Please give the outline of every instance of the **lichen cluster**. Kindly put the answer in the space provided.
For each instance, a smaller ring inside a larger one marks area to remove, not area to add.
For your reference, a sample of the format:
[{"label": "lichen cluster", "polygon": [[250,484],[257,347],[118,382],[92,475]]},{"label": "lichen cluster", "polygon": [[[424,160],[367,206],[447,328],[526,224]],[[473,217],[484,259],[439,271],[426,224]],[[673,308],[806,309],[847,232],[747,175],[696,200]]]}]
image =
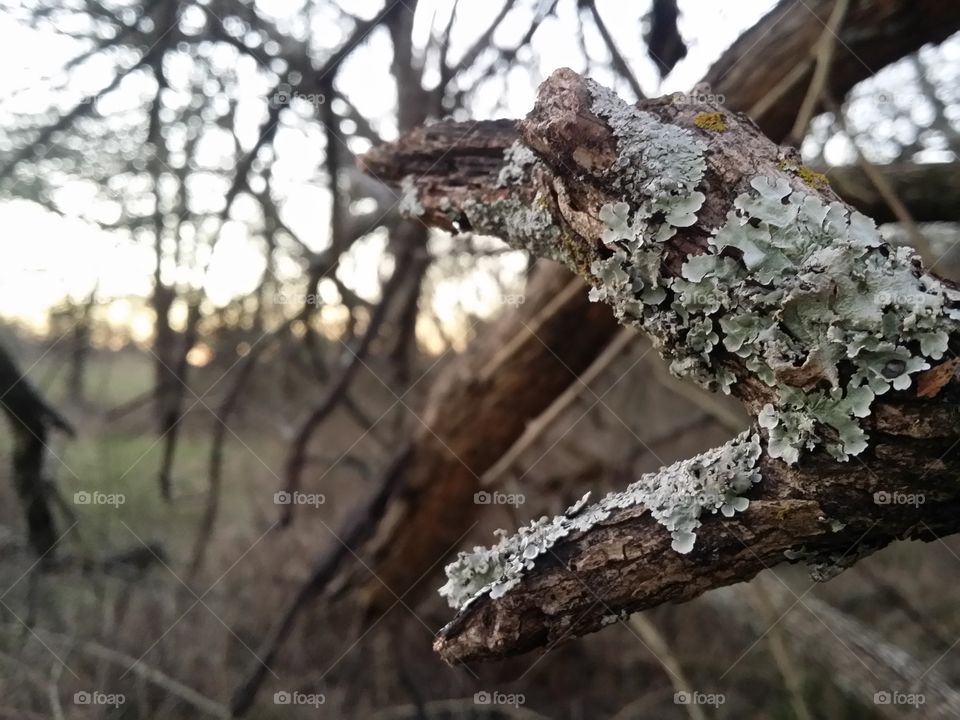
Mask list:
[{"label": "lichen cluster", "polygon": [[725,445],[642,477],[622,491],[609,494],[596,504],[588,505],[589,493],[562,514],[553,518],[542,517],[509,536],[500,529],[500,543],[490,548],[477,547],[471,552],[461,552],[457,560],[446,567],[448,581],[440,590],[452,607],[462,608],[481,595],[489,594],[492,600],[502,596],[519,582],[525,572],[533,568],[537,558],[547,553],[560,539],[573,533],[582,532],[607,519],[613,511],[634,506],[644,507],[671,533],[673,550],[685,554],[692,550],[702,515],[707,512],[730,517],[748,507],[749,501],[742,496],[761,478],[757,466],[761,451],[759,435],[745,432]]},{"label": "lichen cluster", "polygon": [[[678,277],[665,271],[666,244],[680,229],[694,225],[706,198],[699,189],[706,171],[707,147],[699,135],[624,103],[611,91],[591,82],[592,111],[606,122],[617,140],[617,158],[608,168],[581,168],[619,196],[598,210],[606,256],[588,265],[595,284],[590,299],[607,301],[622,322],[640,327],[651,335],[676,374],[724,392],[749,375],[767,386],[771,401],[759,412],[758,425],[766,431],[768,455],[795,464],[802,452],[821,446],[838,460],[846,460],[868,447],[862,422],[879,394],[909,388],[913,377],[945,354],[960,317],[960,295],[923,270],[911,249],[885,247],[872,220],[838,202],[825,203],[815,191],[827,180],[807,168],[779,167],[783,176],[763,175],[746,180],[721,226],[712,229],[705,252],[685,258]],[[643,507],[671,533],[673,549],[684,554],[692,549],[703,511],[731,515],[748,507],[744,494],[759,479],[760,435],[747,432],[725,446],[651,474],[589,506],[586,498],[555,518],[541,518],[490,548],[476,548],[447,567],[448,581],[439,592],[460,609],[481,595],[502,596],[560,539],[605,521],[616,508]],[[470,225],[541,255],[572,262],[545,200],[528,206],[512,199],[464,207]],[[499,186],[526,181],[539,163],[530,151],[516,146],[507,151]]]},{"label": "lichen cluster", "polygon": [[498,175],[497,187],[505,187],[518,184],[528,179],[529,171],[537,161],[535,153],[518,139],[504,152],[504,163]]},{"label": "lichen cluster", "polygon": [[[591,266],[598,283],[590,297],[609,302],[620,320],[641,327],[654,337],[676,374],[728,393],[737,379],[730,368],[739,364],[772,388],[775,401],[764,407],[758,421],[768,431],[770,455],[795,463],[801,451],[821,444],[839,461],[864,451],[867,438],[860,423],[877,395],[910,387],[910,376],[925,369],[946,352],[948,336],[944,329],[960,318],[952,292],[932,276],[922,273],[917,257],[908,249],[887,250],[872,220],[838,202],[826,204],[816,195],[795,190],[784,178],[760,176],[750,180],[750,190],[737,196],[723,226],[713,231],[707,253],[687,258],[680,277],[666,277],[662,271],[663,243],[679,226],[693,224],[703,196],[693,188],[704,170],[692,155],[703,151],[692,133],[645,116],[603,88],[594,91],[594,111],[607,121],[618,140],[619,157],[610,170],[622,176],[623,200],[605,205],[598,214],[606,227],[601,239],[612,253]],[[684,178],[668,193],[662,184],[646,182],[651,165],[640,165],[651,151],[657,172],[664,147],[677,154],[678,164],[669,178]],[[650,213],[652,207],[669,208],[665,213]]]}]

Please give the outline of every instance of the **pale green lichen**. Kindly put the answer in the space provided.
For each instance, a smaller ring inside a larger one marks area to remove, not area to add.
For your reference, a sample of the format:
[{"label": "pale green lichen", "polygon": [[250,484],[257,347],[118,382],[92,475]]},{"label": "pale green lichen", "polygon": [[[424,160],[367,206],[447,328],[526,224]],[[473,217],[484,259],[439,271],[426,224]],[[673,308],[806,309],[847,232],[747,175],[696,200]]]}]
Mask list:
[{"label": "pale green lichen", "polygon": [[410,217],[418,217],[424,214],[425,209],[420,200],[413,175],[406,175],[401,182],[401,191],[402,195],[398,206],[398,210],[402,215]]},{"label": "pale green lichen", "polygon": [[537,158],[534,152],[518,139],[508,148],[504,152],[504,163],[498,175],[497,187],[505,187],[524,182],[529,176],[530,171],[537,162]]},{"label": "pale green lichen", "polygon": [[[686,259],[679,278],[665,278],[638,241],[616,239],[612,256],[595,264],[603,286],[591,296],[611,302],[619,318],[640,326],[652,334],[671,361],[671,371],[707,386],[727,390],[736,379],[716,360],[718,346],[741,359],[744,366],[774,390],[775,400],[764,409],[759,421],[769,434],[769,454],[796,463],[802,451],[821,445],[840,461],[864,451],[868,442],[860,420],[868,416],[874,397],[889,391],[910,387],[913,376],[944,355],[948,342],[946,327],[955,325],[957,298],[935,278],[922,273],[916,256],[907,248],[888,251],[871,220],[839,203],[824,203],[815,195],[798,191],[782,178],[760,176],[750,181],[750,191],[737,196],[724,224],[712,234],[708,253]],[[660,294],[670,299],[666,308]]]},{"label": "pale green lichen", "polygon": [[[588,85],[593,99],[591,110],[607,122],[618,143],[618,156],[611,166],[595,172],[597,176],[605,179],[622,194],[622,202],[603,207],[600,218],[613,234],[627,235],[619,239],[637,240],[640,245],[650,242],[663,242],[673,235],[676,227],[687,227],[696,223],[696,214],[706,197],[695,189],[702,179],[706,168],[706,145],[688,130],[662,122],[654,115],[627,104],[612,91],[590,80]],[[632,222],[626,223],[628,208],[632,214]],[[605,242],[614,235],[605,234]]]},{"label": "pale green lichen", "polygon": [[642,477],[622,491],[609,494],[597,503],[588,506],[589,493],[562,514],[551,519],[544,516],[510,536],[499,530],[500,542],[491,548],[476,547],[472,552],[462,552],[456,561],[446,567],[448,582],[439,590],[452,606],[462,609],[478,597],[488,594],[493,599],[501,597],[518,583],[526,572],[534,567],[537,558],[547,553],[563,537],[585,531],[608,518],[614,510],[636,506],[645,508],[671,533],[673,550],[688,554],[693,548],[703,513],[721,514],[728,517],[747,509],[749,502],[743,495],[761,478],[757,465],[761,452],[759,435],[745,432],[725,445]]},{"label": "pale green lichen", "polygon": [[541,206],[542,199],[538,196],[532,206],[513,199],[501,199],[490,202],[481,202],[468,199],[461,208],[473,232],[500,237],[513,246],[527,249],[535,255],[570,264],[570,258],[559,240],[560,232],[548,210]]}]

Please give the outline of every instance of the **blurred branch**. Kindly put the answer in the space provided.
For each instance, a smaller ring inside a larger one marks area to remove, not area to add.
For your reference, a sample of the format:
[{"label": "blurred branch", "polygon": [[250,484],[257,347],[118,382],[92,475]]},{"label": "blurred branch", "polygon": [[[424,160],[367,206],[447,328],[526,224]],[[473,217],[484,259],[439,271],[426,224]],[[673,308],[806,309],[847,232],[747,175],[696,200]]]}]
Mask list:
[{"label": "blurred branch", "polygon": [[[815,47],[836,4],[835,0],[782,0],[769,13],[739,37],[710,69],[703,80],[713,94],[724,96],[727,107],[741,111],[748,111],[767,136],[778,141],[785,137],[795,122],[813,71],[811,48]],[[841,98],[858,82],[873,75],[885,66],[917,50],[927,43],[939,43],[960,29],[960,4],[929,0],[890,0],[877,4],[854,3],[847,14],[830,67],[825,89],[832,97]]]},{"label": "blurred branch", "polygon": [[901,222],[901,218],[908,216],[915,222],[957,222],[960,218],[960,163],[916,163],[896,162],[882,165],[862,164],[814,168],[826,174],[837,193],[864,213],[880,223]]},{"label": "blurred branch", "polygon": [[787,143],[798,145],[804,138],[815,111],[822,101],[830,70],[839,34],[851,0],[837,0],[822,33],[817,45],[815,65],[808,89],[799,109],[792,129],[787,138]]},{"label": "blurred branch", "polygon": [[[30,631],[52,644],[62,646],[67,649],[76,650],[91,657],[102,660],[131,672],[168,694],[182,701],[204,715],[219,718],[231,718],[227,707],[207,697],[156,668],[146,664],[141,660],[93,641],[79,639],[46,629],[34,627]],[[6,624],[3,629],[12,632],[18,632],[23,629],[21,625]]]},{"label": "blurred branch", "polygon": [[[500,487],[502,477],[527,450],[553,425],[556,420],[623,352],[638,337],[633,330],[624,328],[620,331],[581,375],[556,398],[546,410],[529,423],[522,435],[498,460],[483,476],[483,487]],[[580,287],[577,282],[578,292]]]},{"label": "blurred branch", "polygon": [[49,431],[55,428],[73,437],[74,431],[70,424],[42,398],[5,348],[0,347],[0,405],[10,424],[13,437],[12,467],[14,484],[24,512],[31,546],[39,558],[51,557],[59,538],[49,502],[50,493],[44,467]]},{"label": "blurred branch", "polygon": [[[875,631],[826,603],[806,593],[799,596],[774,575],[772,579],[765,576],[755,581],[766,596],[792,653],[823,668],[830,680],[870,711],[892,720],[902,719],[906,706],[911,710],[921,710],[925,720],[952,720],[960,715],[960,693],[934,662],[923,661],[878,635]],[[769,621],[762,615],[750,611],[741,591],[734,588],[724,588],[709,595],[709,601],[718,607],[724,615],[765,633]],[[910,703],[907,696],[917,697],[916,704]]]},{"label": "blurred branch", "polygon": [[[405,279],[414,260],[412,251],[399,256],[389,281],[383,287],[381,299],[371,316],[368,326],[355,349],[344,347],[347,354],[345,366],[339,375],[329,385],[323,397],[313,408],[300,426],[290,449],[286,465],[284,490],[292,493],[300,487],[302,474],[306,461],[308,445],[314,434],[327,416],[341,403],[356,373],[365,366],[365,360],[373,341],[377,336],[387,317],[391,306]],[[284,505],[280,523],[285,526],[291,523],[294,505]]]},{"label": "blurred branch", "polygon": [[671,72],[678,62],[687,56],[687,49],[678,28],[679,10],[677,0],[653,0],[650,12],[645,19],[648,27],[644,35],[644,40],[647,45],[647,53],[656,66],[661,79]]},{"label": "blurred branch", "polygon": [[203,513],[194,543],[188,571],[188,578],[193,579],[201,568],[213,531],[219,510],[222,480],[223,458],[223,450],[228,432],[232,432],[229,425],[243,391],[253,375],[258,360],[269,348],[289,330],[294,320],[287,321],[267,335],[258,339],[238,363],[233,382],[221,400],[214,414],[211,446],[208,460],[207,493]]},{"label": "blurred branch", "polygon": [[375,490],[361,506],[350,516],[336,533],[330,531],[335,538],[327,550],[316,562],[309,578],[304,582],[276,620],[256,653],[257,661],[235,689],[231,698],[230,706],[233,718],[246,714],[254,702],[256,695],[285,640],[289,635],[300,612],[319,596],[325,592],[345,560],[356,555],[356,551],[377,526],[386,510],[387,504],[391,497],[401,486],[405,469],[411,455],[410,447],[400,451],[382,475]]},{"label": "blurred branch", "polygon": [[[502,7],[491,23],[477,38],[474,42],[464,53],[458,62],[451,66],[442,63],[440,70],[440,81],[436,90],[438,94],[442,95],[451,79],[472,66],[483,51],[492,46],[492,37],[505,18],[516,4],[516,0],[504,0]],[[446,35],[449,35],[449,27]]]},{"label": "blurred branch", "polygon": [[617,46],[615,41],[597,9],[595,0],[581,0],[579,4],[581,9],[585,8],[589,11],[598,30],[610,54],[613,68],[628,84],[637,99],[643,99],[645,95],[635,75]]},{"label": "blurred branch", "polygon": [[[848,139],[856,154],[859,166],[896,219],[904,228],[914,247],[927,264],[936,261],[927,239],[920,230],[907,207],[895,192],[893,185],[878,168],[865,157],[855,137],[849,133],[845,117],[843,111],[832,98],[826,98],[827,106],[833,111],[836,126],[840,135]],[[931,188],[925,188],[924,192],[930,192]]]},{"label": "blurred branch", "polygon": [[[638,613],[631,617],[628,622],[631,628],[637,632],[647,650],[651,652],[664,669],[676,693],[689,693],[694,689],[680,662],[665,636],[659,630],[654,622],[644,613]],[[705,713],[697,703],[688,703],[684,706],[691,720],[707,720]]]}]

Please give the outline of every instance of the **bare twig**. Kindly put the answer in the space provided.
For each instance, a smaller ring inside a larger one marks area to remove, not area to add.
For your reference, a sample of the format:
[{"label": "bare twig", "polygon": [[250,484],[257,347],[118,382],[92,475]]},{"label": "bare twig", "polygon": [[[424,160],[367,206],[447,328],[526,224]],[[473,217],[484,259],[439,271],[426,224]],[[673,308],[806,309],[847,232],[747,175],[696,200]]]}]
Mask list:
[{"label": "bare twig", "polygon": [[796,120],[788,137],[788,142],[799,144],[806,134],[811,119],[822,98],[825,89],[841,27],[849,6],[849,0],[837,0],[818,42],[816,53],[816,63],[807,92],[798,111]]}]

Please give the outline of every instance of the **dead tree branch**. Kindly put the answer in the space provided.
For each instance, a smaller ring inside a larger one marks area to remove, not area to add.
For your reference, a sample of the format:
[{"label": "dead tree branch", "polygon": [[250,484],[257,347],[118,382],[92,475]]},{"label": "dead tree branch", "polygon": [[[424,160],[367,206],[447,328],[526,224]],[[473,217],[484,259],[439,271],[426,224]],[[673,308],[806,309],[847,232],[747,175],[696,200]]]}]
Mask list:
[{"label": "dead tree branch", "polygon": [[58,538],[50,501],[51,496],[44,470],[49,430],[56,429],[73,436],[74,432],[70,424],[42,398],[34,386],[19,369],[13,359],[5,349],[0,346],[0,405],[10,424],[13,436],[13,475],[17,493],[23,506],[30,544],[38,556],[47,557],[52,553]]},{"label": "dead tree branch", "polygon": [[[462,611],[439,635],[435,647],[449,662],[506,656],[591,632],[627,612],[694,597],[711,588],[741,581],[786,558],[805,560],[824,579],[897,538],[933,539],[958,530],[956,474],[960,467],[954,382],[948,382],[932,397],[919,398],[912,377],[960,345],[960,291],[922,272],[915,256],[885,247],[870,220],[847,207],[821,179],[799,164],[796,152],[775,146],[748,119],[717,106],[665,98],[629,107],[608,90],[562,69],[542,85],[536,107],[518,126],[522,143],[505,162],[486,149],[508,132],[506,123],[481,125],[431,173],[428,147],[438,140],[447,151],[463,126],[443,122],[414,132],[368,158],[385,178],[390,166],[422,176],[411,190],[425,223],[503,236],[510,244],[563,260],[590,282],[623,322],[645,329],[679,375],[738,396],[763,427],[708,453],[646,476],[623,492],[531,528],[491,549],[466,556],[449,568],[446,592]],[[900,295],[913,293],[929,311],[921,321]],[[877,503],[875,495],[925,498],[924,504]]]}]

